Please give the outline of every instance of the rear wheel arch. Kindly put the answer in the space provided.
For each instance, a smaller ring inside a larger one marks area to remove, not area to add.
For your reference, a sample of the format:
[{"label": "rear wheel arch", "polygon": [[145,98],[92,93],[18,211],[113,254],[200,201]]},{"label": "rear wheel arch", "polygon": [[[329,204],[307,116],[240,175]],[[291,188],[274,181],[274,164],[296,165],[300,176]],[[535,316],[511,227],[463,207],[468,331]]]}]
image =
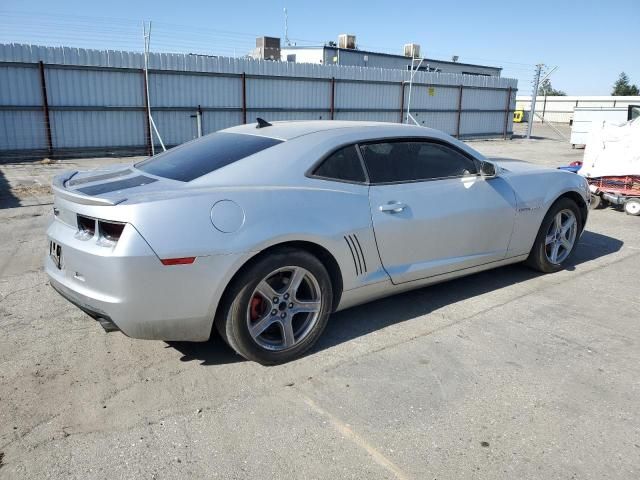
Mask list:
[{"label": "rear wheel arch", "polygon": [[316,257],[325,267],[330,278],[333,290],[333,310],[335,311],[340,301],[343,288],[343,279],[341,270],[337,261],[331,252],[319,244],[307,241],[288,241],[269,246],[246,261],[234,274],[226,286],[217,305],[214,319],[214,323],[224,305],[228,300],[229,295],[239,277],[261,259],[274,253],[289,249],[290,250],[305,251]]}]

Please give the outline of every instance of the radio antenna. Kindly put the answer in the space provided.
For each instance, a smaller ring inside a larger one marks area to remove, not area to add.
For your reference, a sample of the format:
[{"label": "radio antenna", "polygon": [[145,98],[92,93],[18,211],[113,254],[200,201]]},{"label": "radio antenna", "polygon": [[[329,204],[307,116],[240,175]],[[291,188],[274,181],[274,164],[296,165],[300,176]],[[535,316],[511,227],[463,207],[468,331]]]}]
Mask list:
[{"label": "radio antenna", "polygon": [[287,7],[283,8],[284,16],[284,31],[285,43],[286,47],[291,45],[289,40],[288,33],[288,16]]}]

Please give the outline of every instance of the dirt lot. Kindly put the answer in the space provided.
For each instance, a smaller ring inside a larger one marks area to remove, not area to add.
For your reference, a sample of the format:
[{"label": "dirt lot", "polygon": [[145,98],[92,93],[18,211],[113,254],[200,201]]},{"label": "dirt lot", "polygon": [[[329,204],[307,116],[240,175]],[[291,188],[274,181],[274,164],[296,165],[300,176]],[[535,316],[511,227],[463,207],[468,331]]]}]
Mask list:
[{"label": "dirt lot", "polygon": [[[0,478],[329,478],[398,479],[640,478],[640,219],[612,210],[594,210],[570,269],[554,275],[539,275],[519,265],[507,267],[371,303],[333,315],[321,341],[307,357],[288,365],[269,368],[240,360],[217,337],[204,344],[172,343],[132,340],[119,333],[105,334],[98,324],[57,295],[48,285],[40,264],[46,248],[45,230],[51,210],[47,181],[58,170],[117,161],[111,158],[46,164],[0,165],[0,368]],[[582,157],[582,153],[547,132],[549,139],[471,142],[485,154],[515,157],[554,167]]]}]

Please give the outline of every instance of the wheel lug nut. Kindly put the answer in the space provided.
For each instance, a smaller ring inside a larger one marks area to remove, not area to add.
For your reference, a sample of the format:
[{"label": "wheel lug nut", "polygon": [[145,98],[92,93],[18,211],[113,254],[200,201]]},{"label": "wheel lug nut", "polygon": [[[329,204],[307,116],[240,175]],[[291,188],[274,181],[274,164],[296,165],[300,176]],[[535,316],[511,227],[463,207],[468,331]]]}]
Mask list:
[{"label": "wheel lug nut", "polygon": [[293,303],[289,303],[289,308],[293,308],[294,304]]},{"label": "wheel lug nut", "polygon": [[274,309],[271,311],[271,315],[276,315],[277,312],[276,309]]},{"label": "wheel lug nut", "polygon": [[277,297],[273,297],[273,303],[279,303],[279,298]]},{"label": "wheel lug nut", "polygon": [[286,301],[289,297],[289,294],[287,293],[285,293],[284,296],[283,296]]},{"label": "wheel lug nut", "polygon": [[286,312],[282,312],[280,316],[282,317],[280,318],[284,318],[282,319],[286,318]]}]

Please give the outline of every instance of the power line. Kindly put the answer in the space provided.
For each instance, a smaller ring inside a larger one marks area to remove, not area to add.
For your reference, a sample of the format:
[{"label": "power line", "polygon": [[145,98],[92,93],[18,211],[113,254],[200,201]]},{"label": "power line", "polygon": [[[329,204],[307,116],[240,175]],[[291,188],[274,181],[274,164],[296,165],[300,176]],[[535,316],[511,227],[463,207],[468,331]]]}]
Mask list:
[{"label": "power line", "polygon": [[[17,17],[21,19],[17,26],[11,21],[0,30],[0,37],[12,41],[7,35],[7,29],[15,37],[19,37],[21,42],[32,43],[31,38],[47,42],[59,42],[84,40],[83,44],[101,45],[108,49],[111,44],[124,45],[132,44],[129,48],[135,51],[141,50],[136,39],[138,21],[121,18],[109,18],[58,14],[46,15],[29,12],[11,11],[0,11],[0,23],[3,17]],[[157,39],[154,43],[159,46],[178,46],[182,48],[196,48],[202,50],[200,43],[206,41],[213,42],[216,50],[230,52],[236,49],[250,49],[257,34],[161,22],[154,22]],[[511,65],[510,70],[521,68],[530,68],[531,64],[498,59],[469,56],[462,56],[468,61],[478,61],[493,62],[506,65]],[[290,42],[307,45],[324,45],[326,41],[296,38],[289,38]],[[367,45],[359,46],[384,53],[393,53],[392,48]],[[433,52],[433,54],[447,58],[451,55],[442,52]],[[25,28],[25,24],[41,28]],[[42,29],[48,33],[35,33]]]}]

